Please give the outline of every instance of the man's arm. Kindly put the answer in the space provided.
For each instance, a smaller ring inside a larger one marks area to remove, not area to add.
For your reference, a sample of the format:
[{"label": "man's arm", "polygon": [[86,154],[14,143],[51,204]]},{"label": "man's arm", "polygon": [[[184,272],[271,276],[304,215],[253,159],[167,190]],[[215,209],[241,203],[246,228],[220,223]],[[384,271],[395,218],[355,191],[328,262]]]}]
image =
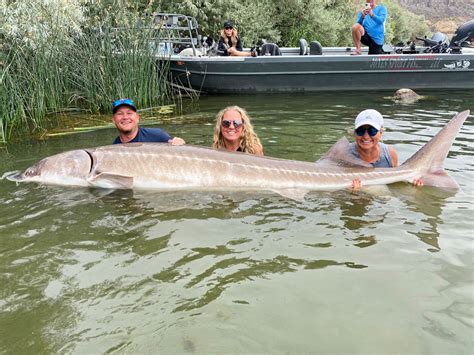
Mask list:
[{"label": "man's arm", "polygon": [[175,137],[173,138],[169,140],[168,139],[168,143],[171,143],[173,145],[184,145],[185,143],[184,139],[183,139],[179,137]]},{"label": "man's arm", "polygon": [[377,23],[377,24],[381,24],[385,22],[387,17],[387,8],[386,10],[385,6],[379,5],[380,7],[377,12],[377,14],[376,14],[372,11],[371,17],[373,21]]}]

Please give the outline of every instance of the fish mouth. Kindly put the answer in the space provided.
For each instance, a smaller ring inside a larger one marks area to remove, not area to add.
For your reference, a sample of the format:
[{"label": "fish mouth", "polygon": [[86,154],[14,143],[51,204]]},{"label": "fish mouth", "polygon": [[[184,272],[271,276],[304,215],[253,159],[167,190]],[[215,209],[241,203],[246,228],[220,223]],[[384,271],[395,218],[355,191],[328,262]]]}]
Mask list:
[{"label": "fish mouth", "polygon": [[20,171],[13,171],[11,172],[7,172],[3,174],[0,178],[0,180],[6,179],[10,181],[17,182],[23,181],[24,180],[24,176],[22,172]]}]

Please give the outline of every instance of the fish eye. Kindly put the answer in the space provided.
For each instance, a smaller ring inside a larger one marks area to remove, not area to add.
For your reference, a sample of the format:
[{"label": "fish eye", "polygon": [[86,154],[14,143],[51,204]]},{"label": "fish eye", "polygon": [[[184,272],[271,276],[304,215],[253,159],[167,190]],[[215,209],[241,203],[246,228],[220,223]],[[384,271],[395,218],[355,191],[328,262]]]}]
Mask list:
[{"label": "fish eye", "polygon": [[35,170],[32,170],[30,169],[25,171],[25,176],[29,177],[33,176],[38,175]]}]

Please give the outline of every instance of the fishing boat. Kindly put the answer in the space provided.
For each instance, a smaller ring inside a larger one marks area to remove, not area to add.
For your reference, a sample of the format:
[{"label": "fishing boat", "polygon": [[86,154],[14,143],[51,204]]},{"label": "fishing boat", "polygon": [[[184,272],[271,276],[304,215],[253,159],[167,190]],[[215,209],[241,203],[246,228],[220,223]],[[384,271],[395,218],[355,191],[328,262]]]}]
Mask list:
[{"label": "fishing boat", "polygon": [[384,45],[384,55],[368,55],[366,51],[359,55],[351,55],[355,48],[323,47],[316,40],[309,43],[304,39],[300,39],[298,47],[290,48],[281,48],[273,43],[263,43],[258,47],[245,50],[255,50],[259,55],[252,57],[235,57],[219,55],[212,41],[201,36],[198,30],[199,26],[194,18],[178,14],[156,14],[156,21],[160,24],[161,32],[156,54],[162,62],[169,65],[172,77],[172,84],[177,87],[211,94],[252,93],[284,93],[353,90],[388,90],[406,87],[414,89],[474,89],[474,20],[460,26],[451,40],[441,33],[436,33],[430,38],[418,38],[420,45],[415,42],[397,46]]}]

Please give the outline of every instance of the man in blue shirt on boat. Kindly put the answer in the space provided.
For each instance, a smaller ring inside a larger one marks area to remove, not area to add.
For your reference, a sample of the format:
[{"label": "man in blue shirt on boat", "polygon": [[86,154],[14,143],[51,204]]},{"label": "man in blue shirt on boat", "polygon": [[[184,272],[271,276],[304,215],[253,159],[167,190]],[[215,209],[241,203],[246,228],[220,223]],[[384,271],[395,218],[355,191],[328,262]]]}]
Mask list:
[{"label": "man in blue shirt on boat", "polygon": [[168,133],[161,129],[157,128],[147,128],[139,127],[138,124],[140,117],[137,112],[137,108],[132,100],[127,98],[115,100],[112,104],[112,109],[113,115],[112,120],[119,132],[119,136],[114,140],[113,144],[143,142],[157,142],[170,143],[173,145],[182,145],[186,143],[182,138],[176,137],[171,137]]},{"label": "man in blue shirt on boat", "polygon": [[383,52],[382,47],[384,43],[385,23],[387,16],[387,8],[383,5],[376,5],[376,0],[367,0],[364,9],[358,13],[357,23],[352,28],[352,35],[355,46],[355,51],[353,55],[361,55],[361,44],[368,46],[369,50],[368,54],[382,54]]}]

